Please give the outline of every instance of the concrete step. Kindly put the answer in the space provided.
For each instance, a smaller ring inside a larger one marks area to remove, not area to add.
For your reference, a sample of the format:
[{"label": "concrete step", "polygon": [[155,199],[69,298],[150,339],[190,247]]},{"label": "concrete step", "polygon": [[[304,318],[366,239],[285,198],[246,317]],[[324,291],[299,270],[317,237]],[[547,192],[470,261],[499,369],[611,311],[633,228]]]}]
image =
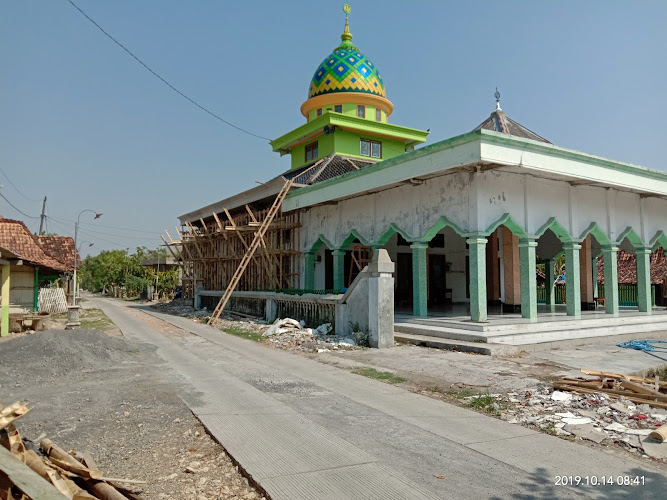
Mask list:
[{"label": "concrete step", "polygon": [[395,333],[394,340],[398,342],[402,342],[427,347],[464,352],[470,352],[485,355],[501,355],[514,354],[520,351],[520,347],[498,344],[490,344],[482,342],[473,342],[422,335],[416,335],[404,333]]},{"label": "concrete step", "polygon": [[411,323],[395,323],[394,328],[395,332],[417,335],[422,335],[432,337],[439,337],[449,339],[474,342],[475,341],[481,341],[486,342],[488,337],[485,333],[479,333],[468,330],[446,327],[426,325]]}]

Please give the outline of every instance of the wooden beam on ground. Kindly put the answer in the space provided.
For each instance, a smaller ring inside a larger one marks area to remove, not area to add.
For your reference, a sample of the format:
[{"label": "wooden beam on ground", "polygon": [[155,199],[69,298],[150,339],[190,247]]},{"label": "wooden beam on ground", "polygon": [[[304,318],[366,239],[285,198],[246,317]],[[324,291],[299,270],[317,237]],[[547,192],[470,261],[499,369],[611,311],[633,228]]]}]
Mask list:
[{"label": "wooden beam on ground", "polygon": [[[654,380],[651,379],[633,376],[600,371],[587,369],[581,369],[580,371],[585,374],[595,376],[610,378],[621,380],[626,379],[636,382],[641,382],[649,384],[654,384]],[[661,388],[667,388],[667,381],[659,383]]]},{"label": "wooden beam on ground", "polygon": [[14,484],[24,493],[32,498],[43,500],[63,500],[63,494],[41,477],[33,470],[25,464],[16,458],[4,447],[0,446],[0,469],[9,479]]}]

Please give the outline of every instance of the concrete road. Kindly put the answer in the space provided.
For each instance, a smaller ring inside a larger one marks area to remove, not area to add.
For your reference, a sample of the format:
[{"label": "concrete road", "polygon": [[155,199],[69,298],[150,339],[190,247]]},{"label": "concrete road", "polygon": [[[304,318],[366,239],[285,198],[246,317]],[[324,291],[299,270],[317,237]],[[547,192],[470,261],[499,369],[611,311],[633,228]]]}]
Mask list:
[{"label": "concrete road", "polygon": [[[474,499],[615,498],[662,499],[667,487],[664,467],[583,446],[489,417],[257,343],[234,337],[183,318],[160,314],[112,299],[92,299],[129,338],[155,344],[159,353],[187,383],[182,397],[215,437],[273,499],[407,499],[430,498]],[[194,334],[171,338],[160,333],[155,317]],[[643,484],[620,486],[618,480],[635,482]],[[561,486],[563,475],[566,483],[579,482],[579,486]]]}]

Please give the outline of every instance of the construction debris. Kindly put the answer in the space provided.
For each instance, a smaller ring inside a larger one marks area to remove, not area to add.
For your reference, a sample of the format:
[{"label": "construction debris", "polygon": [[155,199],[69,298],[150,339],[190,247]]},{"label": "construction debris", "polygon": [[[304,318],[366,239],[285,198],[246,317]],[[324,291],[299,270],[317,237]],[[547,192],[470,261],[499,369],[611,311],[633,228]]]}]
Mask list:
[{"label": "construction debris", "polygon": [[[10,452],[10,457],[0,456],[0,499],[5,500],[19,498],[24,499],[30,498],[45,491],[50,499],[59,493],[70,499],[129,500],[140,500],[140,497],[116,483],[144,484],[143,481],[125,479],[105,478],[88,452],[69,453],[58,446],[48,438],[40,439],[39,448],[29,440],[23,440],[13,422],[28,412],[29,408],[23,403],[17,402],[0,410],[0,445]],[[43,484],[36,479],[32,480],[30,469],[44,480]],[[47,485],[52,485],[51,490]]]},{"label": "construction debris", "polygon": [[268,342],[274,344],[278,347],[315,352],[328,352],[341,349],[351,348],[357,344],[357,340],[349,337],[330,335],[333,329],[331,323],[326,323],[319,326],[316,329],[306,328],[303,322],[299,322],[290,318],[278,319],[268,328],[261,335],[268,338]]}]

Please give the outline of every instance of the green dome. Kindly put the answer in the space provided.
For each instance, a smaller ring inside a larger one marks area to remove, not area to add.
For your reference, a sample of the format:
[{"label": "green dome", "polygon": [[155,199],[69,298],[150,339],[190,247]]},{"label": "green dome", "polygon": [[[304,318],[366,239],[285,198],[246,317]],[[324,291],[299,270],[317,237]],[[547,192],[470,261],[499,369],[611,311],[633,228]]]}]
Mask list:
[{"label": "green dome", "polygon": [[309,87],[308,98],[315,97],[324,94],[340,92],[357,92],[376,95],[386,98],[385,88],[380,74],[374,64],[345,38],[343,43],[337,48],[320,64],[313,77]]}]

